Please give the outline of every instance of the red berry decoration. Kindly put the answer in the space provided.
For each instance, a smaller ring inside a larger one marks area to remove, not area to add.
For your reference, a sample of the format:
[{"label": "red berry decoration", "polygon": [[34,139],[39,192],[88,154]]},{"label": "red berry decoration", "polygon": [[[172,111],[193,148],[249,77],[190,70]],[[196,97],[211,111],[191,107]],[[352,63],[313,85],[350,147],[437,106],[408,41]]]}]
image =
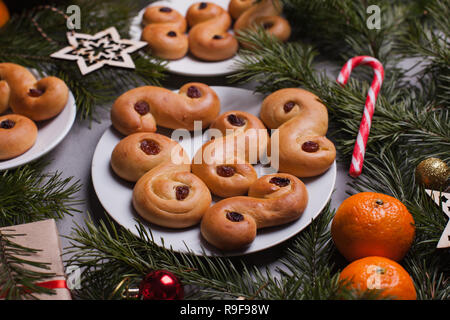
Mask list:
[{"label": "red berry decoration", "polygon": [[142,281],[139,288],[139,296],[144,300],[179,300],[183,299],[184,295],[184,291],[180,281],[174,274],[168,271],[162,270],[156,270],[146,275]]}]

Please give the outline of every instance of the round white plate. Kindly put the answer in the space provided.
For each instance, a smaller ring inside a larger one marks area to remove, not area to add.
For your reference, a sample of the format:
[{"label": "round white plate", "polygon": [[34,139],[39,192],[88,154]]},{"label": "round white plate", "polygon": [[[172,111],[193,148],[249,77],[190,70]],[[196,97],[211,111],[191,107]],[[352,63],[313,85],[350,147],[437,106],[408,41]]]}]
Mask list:
[{"label": "round white plate", "polygon": [[2,161],[0,159],[0,171],[17,167],[33,161],[45,155],[57,146],[66,136],[70,130],[75,120],[77,111],[75,101],[73,94],[69,90],[69,97],[66,105],[61,113],[54,118],[44,121],[36,122],[38,129],[38,135],[35,143],[32,148],[23,154],[15,158]]},{"label": "round white plate", "polygon": [[[172,247],[174,251],[183,252],[190,251],[199,255],[240,255],[255,252],[271,247],[288,239],[304,229],[322,210],[328,201],[334,188],[336,176],[336,163],[326,172],[318,177],[302,179],[306,186],[309,194],[309,202],[303,214],[298,220],[285,225],[258,230],[258,235],[252,244],[244,250],[232,252],[222,252],[211,246],[201,237],[200,228],[196,226],[180,230],[161,227],[145,222],[135,211],[132,205],[132,192],[134,184],[125,181],[115,175],[110,166],[110,159],[113,149],[123,137],[111,126],[105,132],[99,141],[92,160],[92,177],[94,189],[103,207],[116,222],[138,235],[137,228],[137,220],[141,221],[146,228],[152,233],[155,242],[166,247]],[[248,90],[229,87],[212,87],[219,96],[221,103],[221,113],[233,110],[242,110],[258,116],[263,98],[261,94],[254,94]],[[200,135],[191,139],[184,139],[180,143],[192,158],[196,150],[193,146],[202,146],[202,140],[207,141],[207,136],[205,132],[204,137]],[[158,133],[164,134],[170,137],[171,130],[159,128]],[[263,175],[265,169],[261,164],[256,167],[259,176]]]},{"label": "round white plate", "polygon": [[[188,54],[188,55],[181,59],[177,60],[169,61],[167,65],[168,70],[173,73],[186,76],[216,76],[227,75],[233,73],[238,56],[237,55],[232,58],[223,61],[215,62],[208,62],[202,61]],[[184,16],[191,5],[201,1],[197,0],[173,0],[171,1],[158,1],[151,4],[151,6],[162,5],[170,7],[178,11]],[[130,31],[130,36],[132,40],[140,40],[142,31],[141,21],[146,8],[143,8],[131,22]],[[221,6],[227,10],[228,6],[230,0],[207,0]]]}]

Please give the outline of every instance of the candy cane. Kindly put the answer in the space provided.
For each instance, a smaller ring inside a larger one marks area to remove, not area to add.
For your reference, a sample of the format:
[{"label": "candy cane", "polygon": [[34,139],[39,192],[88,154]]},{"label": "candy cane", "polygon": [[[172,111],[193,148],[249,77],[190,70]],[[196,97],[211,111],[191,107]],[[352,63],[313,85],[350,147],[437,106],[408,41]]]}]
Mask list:
[{"label": "candy cane", "polygon": [[375,76],[368,92],[365,104],[364,111],[358,134],[353,152],[351,166],[349,172],[352,177],[357,177],[361,174],[366,146],[369,134],[373,115],[378,94],[380,90],[384,77],[384,70],[382,64],[375,58],[368,56],[358,56],[348,60],[342,69],[337,79],[338,83],[344,86],[347,82],[353,69],[359,65],[368,65],[373,68]]}]

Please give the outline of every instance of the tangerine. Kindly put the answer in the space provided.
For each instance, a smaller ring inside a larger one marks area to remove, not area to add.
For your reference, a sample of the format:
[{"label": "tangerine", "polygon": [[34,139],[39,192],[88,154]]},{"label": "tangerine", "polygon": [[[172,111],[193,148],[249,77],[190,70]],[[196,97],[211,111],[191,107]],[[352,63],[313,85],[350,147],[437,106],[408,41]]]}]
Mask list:
[{"label": "tangerine", "polygon": [[384,194],[369,192],[362,192],[345,199],[338,209],[333,220],[331,228],[331,232],[333,240],[338,250],[348,261],[352,261],[369,256],[382,256],[396,261],[400,261],[410,248],[414,238],[415,232],[414,219],[402,202],[395,198]]},{"label": "tangerine", "polygon": [[8,22],[10,18],[9,10],[8,9],[4,2],[1,0],[0,1],[0,28]]},{"label": "tangerine", "polygon": [[347,281],[350,287],[360,290],[382,290],[379,297],[385,297],[397,300],[416,300],[417,296],[413,281],[407,271],[398,263],[387,258],[373,256],[360,259],[353,262],[343,269],[340,275],[340,280]]}]

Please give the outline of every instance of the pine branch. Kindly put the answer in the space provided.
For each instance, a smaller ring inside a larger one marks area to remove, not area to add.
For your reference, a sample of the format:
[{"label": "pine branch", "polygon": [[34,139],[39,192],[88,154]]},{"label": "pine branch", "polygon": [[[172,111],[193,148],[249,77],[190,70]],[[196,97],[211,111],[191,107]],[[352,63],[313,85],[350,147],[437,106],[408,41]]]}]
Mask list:
[{"label": "pine branch", "polygon": [[[46,271],[50,269],[48,263],[42,263],[29,260],[28,257],[40,251],[35,249],[24,247],[14,242],[14,238],[25,235],[19,234],[13,234],[9,232],[0,231],[0,297],[14,300],[26,298],[35,298],[35,294],[43,293],[48,294],[54,294],[54,290],[38,286],[38,283],[55,275]],[[37,269],[40,271],[33,271],[29,268]]]},{"label": "pine branch", "polygon": [[[302,299],[329,299],[338,296],[339,283],[336,276],[332,277],[335,271],[333,260],[334,247],[331,240],[329,226],[334,215],[334,211],[327,207],[321,215],[304,231],[301,234],[287,251],[286,257],[281,261],[293,277],[302,280],[302,286],[295,292],[298,297]],[[282,274],[286,275],[287,273],[280,270]],[[324,278],[327,281],[323,282]]]},{"label": "pine branch", "polygon": [[295,40],[301,39],[310,41],[318,47],[320,51],[329,57],[344,61],[355,55],[369,55],[377,58],[385,64],[395,65],[392,60],[393,56],[391,50],[396,41],[397,36],[403,32],[403,21],[409,12],[408,7],[400,1],[393,1],[383,0],[375,3],[380,9],[380,29],[369,29],[367,23],[369,16],[367,9],[371,3],[363,0],[322,0],[318,1],[298,0],[283,0],[285,7],[284,11],[289,20],[293,22]]},{"label": "pine branch", "polygon": [[82,290],[76,293],[79,298],[95,297],[100,298],[110,297],[117,298],[113,293],[113,288],[119,284],[119,279],[115,284],[100,282],[105,284],[105,288],[100,288],[92,283],[106,275],[117,275],[120,279],[129,278],[132,283],[137,284],[142,279],[144,275],[152,270],[163,269],[171,271],[182,279],[184,286],[196,286],[200,289],[190,293],[191,298],[228,298],[241,296],[250,297],[256,292],[259,286],[253,281],[247,268],[243,267],[238,269],[230,260],[217,258],[200,257],[188,253],[184,254],[176,253],[169,249],[157,245],[152,241],[152,237],[140,223],[138,227],[139,238],[120,226],[118,230],[111,221],[102,221],[98,227],[91,221],[86,221],[86,230],[78,225],[74,230],[74,235],[69,237],[71,245],[65,253],[72,257],[68,260],[67,265],[76,265],[84,269],[82,280]]},{"label": "pine branch", "polygon": [[116,226],[110,220],[100,222],[97,227],[92,221],[86,221],[86,228],[77,225],[69,239],[70,245],[65,254],[71,256],[65,264],[78,266],[84,270],[82,276],[82,289],[74,293],[78,299],[121,299],[121,289],[116,288],[125,279],[129,287],[137,287],[145,274],[153,270],[164,269],[172,272],[178,276],[187,290],[187,299],[234,299],[241,297],[248,299],[330,299],[342,297],[353,299],[363,298],[368,299],[376,297],[375,292],[359,292],[347,288],[339,282],[338,275],[330,262],[331,241],[328,226],[333,215],[328,206],[324,211],[309,227],[293,240],[293,244],[288,251],[287,257],[283,262],[289,271],[280,271],[281,277],[274,277],[268,268],[260,269],[250,264],[240,257],[229,258],[198,256],[191,253],[177,253],[168,248],[160,247],[153,242],[153,238],[139,222],[137,226],[139,236],[135,236],[129,230]]},{"label": "pine branch", "polygon": [[282,88],[303,86],[307,83],[311,83],[311,86],[318,87],[317,78],[314,76],[312,64],[318,53],[311,46],[296,42],[282,43],[266,33],[262,28],[255,31],[240,32],[238,36],[241,42],[249,43],[252,48],[248,49],[241,49],[238,62],[234,65],[237,72],[229,76],[230,81],[244,83],[252,82],[256,83],[256,87],[255,91],[265,93],[270,93]]},{"label": "pine branch", "polygon": [[78,211],[74,206],[81,202],[74,198],[80,187],[79,181],[73,183],[73,177],[67,178],[62,178],[62,174],[58,172],[52,173],[43,173],[44,162],[41,161],[36,163],[23,166],[17,169],[0,172],[0,226],[6,226],[20,224],[51,218],[58,219]]},{"label": "pine branch", "polygon": [[417,73],[416,77],[422,80],[420,84],[425,88],[434,87],[436,92],[432,92],[431,97],[435,94],[435,99],[437,104],[446,107],[450,104],[450,30],[449,23],[450,10],[447,1],[441,1],[433,0],[428,3],[425,9],[427,20],[423,23],[416,19],[412,19],[409,23],[409,30],[401,38],[397,46],[397,50],[402,53],[404,57],[412,57],[419,58],[425,66],[424,68]]},{"label": "pine branch", "polygon": [[409,254],[406,263],[406,269],[414,276],[414,280],[419,301],[420,300],[450,300],[450,277],[448,272],[444,273],[439,271],[442,266],[437,266],[423,259],[418,259],[411,254]]}]

